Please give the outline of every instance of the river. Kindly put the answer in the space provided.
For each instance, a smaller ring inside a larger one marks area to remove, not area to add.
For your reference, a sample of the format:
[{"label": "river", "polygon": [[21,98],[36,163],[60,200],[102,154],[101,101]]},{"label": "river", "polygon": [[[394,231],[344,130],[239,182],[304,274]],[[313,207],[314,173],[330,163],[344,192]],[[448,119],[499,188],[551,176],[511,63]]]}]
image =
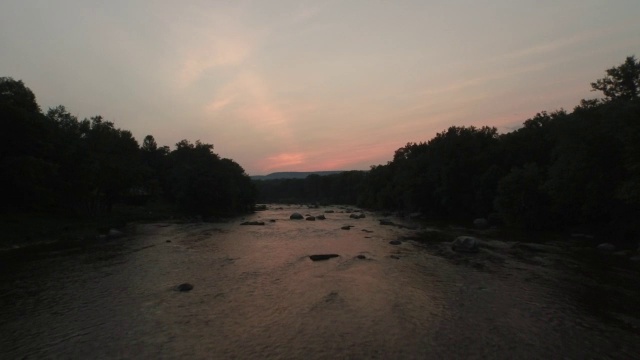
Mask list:
[{"label": "river", "polygon": [[[367,218],[353,219],[340,207],[310,209],[293,206],[270,206],[268,210],[224,223],[143,224],[128,228],[127,236],[87,250],[53,253],[3,268],[0,303],[0,359],[41,358],[139,358],[250,359],[273,358],[294,359],[373,358],[377,359],[556,358],[636,358],[640,353],[640,340],[636,314],[602,314],[581,297],[590,296],[577,282],[580,278],[567,278],[542,255],[528,259],[503,256],[498,245],[477,255],[443,256],[443,251],[407,239],[397,246],[388,242],[413,235],[411,228],[379,225],[380,214],[365,212]],[[328,219],[312,221],[288,219],[292,212],[315,215],[324,213]],[[334,253],[340,257],[312,262],[308,255]],[[189,292],[177,292],[176,285],[187,282],[195,287]],[[240,226],[246,220],[266,222],[264,226]],[[340,227],[354,225],[347,231]]]}]

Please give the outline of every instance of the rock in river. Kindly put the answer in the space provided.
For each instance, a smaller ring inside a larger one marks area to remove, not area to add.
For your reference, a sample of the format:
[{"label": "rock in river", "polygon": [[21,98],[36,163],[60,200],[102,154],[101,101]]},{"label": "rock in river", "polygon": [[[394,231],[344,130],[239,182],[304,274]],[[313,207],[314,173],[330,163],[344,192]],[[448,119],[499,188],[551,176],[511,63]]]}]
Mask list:
[{"label": "rock in river", "polygon": [[290,219],[295,220],[300,220],[304,219],[303,215],[299,213],[293,213],[290,217]]},{"label": "rock in river", "polygon": [[317,219],[313,216],[309,216],[305,218],[307,219],[305,220],[310,221],[314,221]]},{"label": "rock in river", "polygon": [[188,283],[182,283],[176,287],[177,290],[181,292],[187,292],[193,289],[194,287],[192,284]]},{"label": "rock in river", "polygon": [[124,233],[121,231],[114,229],[110,229],[107,235],[108,238],[118,238],[124,236]]},{"label": "rock in river", "polygon": [[309,258],[313,261],[318,261],[325,260],[340,256],[337,254],[318,254],[314,255],[310,255]]},{"label": "rock in river", "polygon": [[469,236],[459,236],[453,241],[452,246],[452,250],[459,252],[478,252],[478,246],[479,242],[477,238]]},{"label": "rock in river", "polygon": [[241,225],[265,225],[265,223],[261,221],[246,221],[240,224]]},{"label": "rock in river", "polygon": [[400,245],[402,242],[398,240],[391,240],[389,243],[389,244],[394,245]]},{"label": "rock in river", "polygon": [[616,248],[615,245],[614,245],[610,243],[602,243],[597,246],[597,249],[604,252],[611,252],[615,251]]},{"label": "rock in river", "polygon": [[487,219],[483,218],[476,218],[473,222],[474,226],[479,229],[484,229],[488,227],[488,223]]}]

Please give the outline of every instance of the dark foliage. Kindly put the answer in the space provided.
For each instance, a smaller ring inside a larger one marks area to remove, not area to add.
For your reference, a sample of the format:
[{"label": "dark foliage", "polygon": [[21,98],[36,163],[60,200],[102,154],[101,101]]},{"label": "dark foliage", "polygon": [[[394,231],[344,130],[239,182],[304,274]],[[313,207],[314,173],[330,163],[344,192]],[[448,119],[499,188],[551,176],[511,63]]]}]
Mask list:
[{"label": "dark foliage", "polygon": [[322,176],[314,174],[308,176],[304,179],[289,179],[255,180],[253,182],[258,192],[258,201],[266,203],[270,202],[275,203],[316,203],[327,204],[331,203],[350,204],[355,204],[361,190],[360,187],[365,177],[365,171],[348,171],[340,173]]},{"label": "dark foliage", "polygon": [[3,200],[0,204],[1,211],[34,211],[54,213],[61,211],[71,214],[97,216],[109,213],[114,204],[123,203],[141,205],[149,201],[169,201],[185,213],[200,215],[231,214],[247,211],[254,204],[255,190],[249,178],[238,164],[228,159],[221,159],[213,151],[213,145],[199,143],[191,144],[183,139],[172,152],[168,147],[158,147],[152,135],[146,136],[141,147],[129,131],[120,129],[100,116],[79,120],[62,106],[49,109],[46,114],[41,113],[34,94],[21,82],[4,76],[0,81],[0,125],[3,130],[0,134],[0,191]]},{"label": "dark foliage", "polygon": [[257,181],[261,201],[341,202],[371,208],[405,211],[419,211],[430,216],[466,222],[478,216],[527,230],[536,230],[580,227],[616,229],[624,237],[637,239],[640,232],[637,223],[640,212],[640,101],[639,94],[640,64],[630,56],[624,63],[607,71],[606,77],[591,84],[594,89],[603,91],[605,99],[584,100],[570,113],[563,110],[550,113],[542,112],[525,121],[522,128],[499,136],[495,128],[451,127],[427,142],[409,143],[395,152],[393,160],[384,165],[372,166],[370,171],[337,176],[309,177],[303,180]]}]

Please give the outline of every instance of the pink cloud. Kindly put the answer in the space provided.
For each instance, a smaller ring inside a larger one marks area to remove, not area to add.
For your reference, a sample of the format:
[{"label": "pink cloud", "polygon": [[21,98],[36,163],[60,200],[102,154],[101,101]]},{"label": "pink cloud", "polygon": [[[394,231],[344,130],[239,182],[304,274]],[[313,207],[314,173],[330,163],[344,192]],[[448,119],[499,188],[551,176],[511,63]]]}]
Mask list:
[{"label": "pink cloud", "polygon": [[283,169],[292,166],[296,166],[304,163],[305,159],[305,155],[302,153],[282,153],[277,155],[266,158],[267,164],[262,168],[267,171],[277,169]]}]

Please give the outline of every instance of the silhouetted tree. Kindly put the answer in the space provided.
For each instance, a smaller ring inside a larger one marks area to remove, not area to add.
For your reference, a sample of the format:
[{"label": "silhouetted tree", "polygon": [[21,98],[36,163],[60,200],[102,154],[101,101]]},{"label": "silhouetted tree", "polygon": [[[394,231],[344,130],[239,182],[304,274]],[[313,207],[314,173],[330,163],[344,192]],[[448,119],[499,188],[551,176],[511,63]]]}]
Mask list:
[{"label": "silhouetted tree", "polygon": [[10,77],[0,77],[0,104],[3,104],[18,108],[33,113],[40,113],[40,108],[36,101],[36,98],[33,92],[28,88],[24,84],[21,80],[17,80],[17,81]]},{"label": "silhouetted tree", "polygon": [[634,56],[628,56],[623,64],[606,70],[607,76],[590,84],[595,92],[597,90],[603,92],[607,100],[629,100],[638,98],[640,95],[640,62],[637,61]]}]

